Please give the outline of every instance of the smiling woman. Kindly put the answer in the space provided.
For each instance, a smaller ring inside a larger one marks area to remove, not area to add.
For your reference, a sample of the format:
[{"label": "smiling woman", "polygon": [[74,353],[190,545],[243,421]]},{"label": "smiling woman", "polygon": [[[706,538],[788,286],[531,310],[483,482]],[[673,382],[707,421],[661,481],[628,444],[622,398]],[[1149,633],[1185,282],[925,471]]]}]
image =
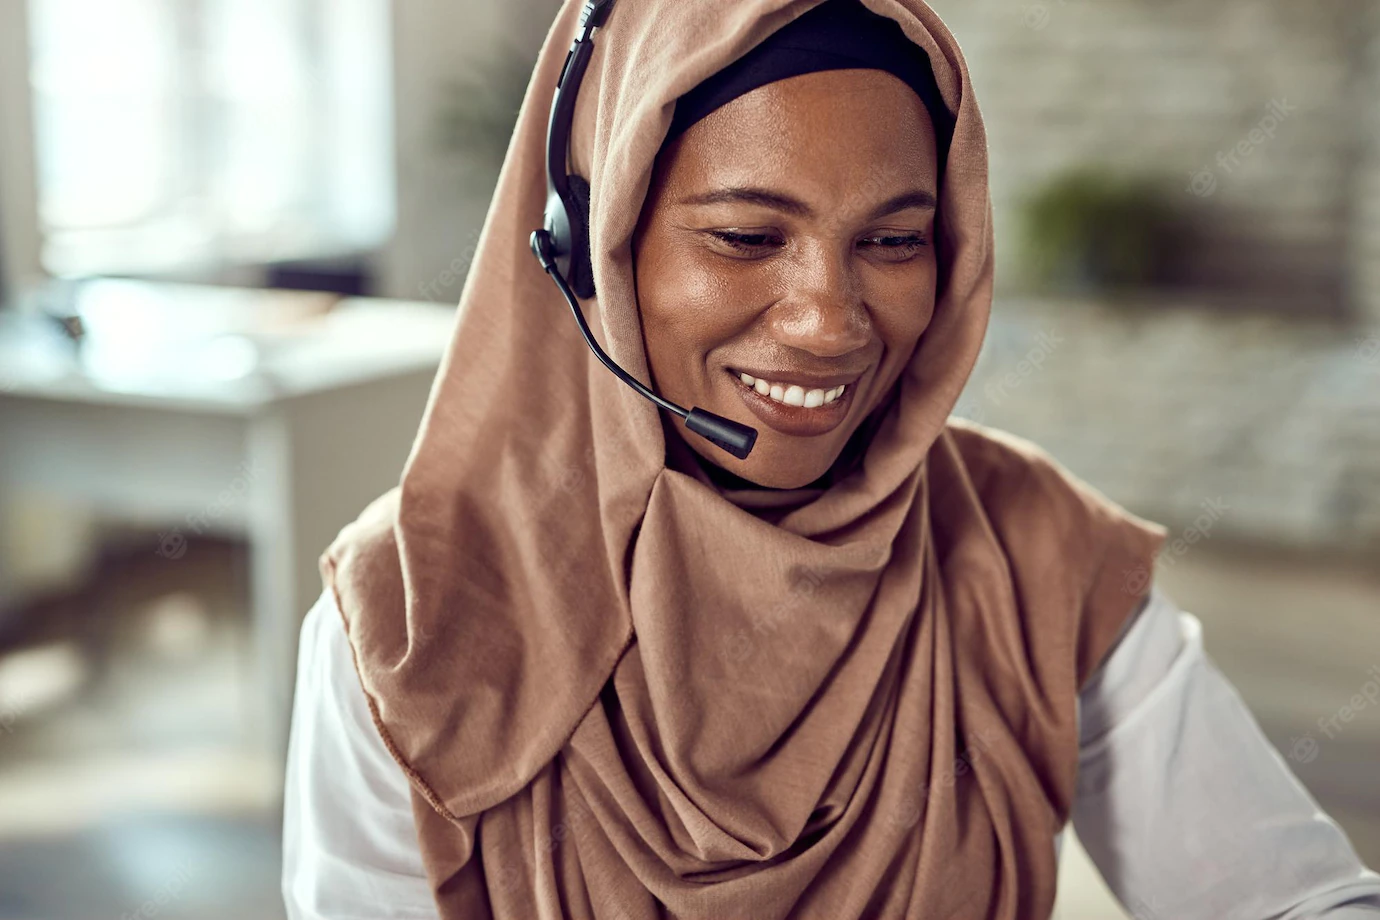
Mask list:
[{"label": "smiling woman", "polygon": [[769,487],[797,489],[827,472],[856,428],[898,380],[933,312],[938,267],[932,240],[939,170],[935,125],[920,97],[904,81],[883,70],[853,68],[813,72],[767,83],[735,98],[690,126],[661,151],[633,243],[637,289],[651,374],[660,393],[675,401],[732,417],[746,409],[766,426],[749,458],[738,461],[696,437],[688,442],[701,455],[744,478]]},{"label": "smiling woman", "polygon": [[[327,590],[305,624],[287,787],[284,890],[293,917],[594,918],[756,920],[930,917],[1047,920],[1053,911],[1062,831],[1071,819],[1123,904],[1153,906],[1157,918],[1374,917],[1380,885],[1284,766],[1203,652],[1195,620],[1152,586],[1150,575],[1167,531],[1112,503],[1030,442],[948,417],[981,348],[991,304],[993,239],[985,131],[959,45],[924,0],[620,0],[568,3],[554,24],[530,86],[461,307],[461,318],[401,484],[345,529],[322,558]],[[750,453],[724,450],[624,386],[629,378],[738,427],[761,426]],[[565,312],[592,326],[625,378],[604,371]],[[582,85],[564,158],[561,95]],[[559,172],[577,192],[548,208],[548,175]]]}]

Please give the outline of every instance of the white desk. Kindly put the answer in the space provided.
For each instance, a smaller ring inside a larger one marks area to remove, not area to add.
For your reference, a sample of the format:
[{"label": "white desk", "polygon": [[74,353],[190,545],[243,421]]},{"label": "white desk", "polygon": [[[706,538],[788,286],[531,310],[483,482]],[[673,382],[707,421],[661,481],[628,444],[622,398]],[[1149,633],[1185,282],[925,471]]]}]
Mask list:
[{"label": "white desk", "polygon": [[[98,515],[155,525],[163,535],[159,551],[172,565],[207,532],[243,535],[250,543],[255,672],[262,694],[263,743],[275,754],[285,745],[299,623],[321,588],[317,559],[327,544],[369,501],[398,482],[454,321],[455,309],[428,303],[351,299],[322,295],[104,281],[83,288],[76,309],[87,331],[80,350],[45,323],[0,315],[0,515],[16,492],[39,490],[81,502]],[[18,600],[0,553],[0,616]]]}]

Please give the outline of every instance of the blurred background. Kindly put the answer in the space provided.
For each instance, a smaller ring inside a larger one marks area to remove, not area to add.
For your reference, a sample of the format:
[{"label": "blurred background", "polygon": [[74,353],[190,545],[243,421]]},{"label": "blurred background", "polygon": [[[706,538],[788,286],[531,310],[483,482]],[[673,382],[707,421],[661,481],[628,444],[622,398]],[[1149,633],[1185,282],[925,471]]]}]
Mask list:
[{"label": "blurred background", "polygon": [[[443,347],[529,73],[557,0],[0,0],[0,920],[283,918],[278,886],[281,771],[300,619],[321,589],[315,559],[337,530],[398,479]],[[1380,0],[1212,0],[1208,2],[932,0],[964,48],[989,131],[999,264],[995,309],[986,347],[956,414],[1031,438],[1112,498],[1170,529],[1157,577],[1204,625],[1208,649],[1246,698],[1273,744],[1373,867],[1380,860]],[[1119,911],[1076,846],[1064,856],[1059,918],[1156,917],[1152,904]]]}]

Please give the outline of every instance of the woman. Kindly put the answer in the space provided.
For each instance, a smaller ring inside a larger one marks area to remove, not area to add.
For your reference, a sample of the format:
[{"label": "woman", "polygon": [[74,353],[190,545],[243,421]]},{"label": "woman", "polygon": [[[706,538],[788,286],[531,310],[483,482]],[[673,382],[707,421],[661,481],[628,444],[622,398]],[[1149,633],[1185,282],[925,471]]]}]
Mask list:
[{"label": "woman", "polygon": [[582,9],[568,1],[543,48],[464,295],[459,325],[401,484],[346,528],[322,560],[327,590],[304,624],[287,792],[284,892],[292,917],[1046,918],[1053,908],[1060,833],[1070,817],[1119,898],[1141,918],[1380,916],[1380,884],[1275,755],[1230,687],[1203,655],[1196,621],[1148,582],[1165,530],[1119,509],[1027,442],[947,418],[976,359],[990,310],[992,243],[985,135],[959,46],[922,0],[741,0],[719,3],[618,0],[603,28],[575,112],[569,171],[589,179],[591,296],[581,304],[612,358],[668,399],[759,430],[746,458],[727,453],[638,397],[590,357],[557,292],[524,250],[545,209],[546,114]]}]

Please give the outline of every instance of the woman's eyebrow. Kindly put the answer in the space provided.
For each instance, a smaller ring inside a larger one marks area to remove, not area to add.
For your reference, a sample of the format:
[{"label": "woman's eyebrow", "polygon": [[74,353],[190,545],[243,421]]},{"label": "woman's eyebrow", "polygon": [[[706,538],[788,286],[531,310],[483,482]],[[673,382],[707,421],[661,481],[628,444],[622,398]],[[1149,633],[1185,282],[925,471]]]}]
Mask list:
[{"label": "woman's eyebrow", "polygon": [[[805,203],[786,194],[758,187],[731,186],[716,189],[686,197],[678,203],[684,205],[707,205],[729,203],[744,203],[762,206],[800,217],[811,218],[815,212]],[[874,209],[867,219],[874,219],[910,208],[933,210],[938,209],[935,194],[925,190],[913,189],[898,194],[887,200]]]}]

